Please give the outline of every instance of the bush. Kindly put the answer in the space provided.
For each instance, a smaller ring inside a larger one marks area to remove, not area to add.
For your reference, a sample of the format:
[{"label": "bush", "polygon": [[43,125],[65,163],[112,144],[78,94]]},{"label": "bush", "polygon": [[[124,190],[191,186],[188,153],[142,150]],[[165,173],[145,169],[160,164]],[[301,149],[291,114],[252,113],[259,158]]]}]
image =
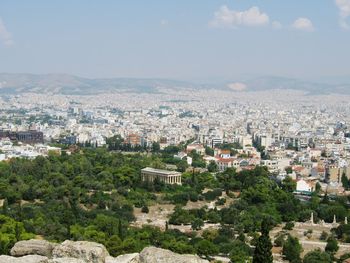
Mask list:
[{"label": "bush", "polygon": [[211,191],[209,191],[203,194],[203,195],[205,199],[205,200],[209,201],[213,201],[214,200],[218,197],[222,195],[222,190],[218,188],[215,189]]},{"label": "bush", "polygon": [[198,194],[195,192],[190,192],[189,195],[189,200],[193,202],[197,202],[198,200]]},{"label": "bush", "polygon": [[274,241],[274,244],[278,247],[282,247],[284,245],[286,237],[285,233],[279,233],[277,237]]},{"label": "bush", "polygon": [[197,218],[192,222],[191,227],[193,230],[200,230],[204,225],[204,223],[202,219]]},{"label": "bush", "polygon": [[288,230],[292,230],[294,227],[294,223],[292,222],[287,222],[285,226],[284,225],[283,229]]},{"label": "bush", "polygon": [[332,260],[329,254],[325,252],[323,252],[319,249],[308,252],[304,257],[303,262],[304,263],[332,263]]},{"label": "bush", "polygon": [[148,206],[144,205],[141,209],[141,212],[144,213],[149,213],[149,209]]},{"label": "bush", "polygon": [[215,203],[217,206],[224,205],[226,203],[226,199],[224,198],[220,198],[220,199],[215,202]]},{"label": "bush", "polygon": [[328,238],[328,233],[324,231],[323,231],[320,236],[320,240],[326,241]]},{"label": "bush", "polygon": [[337,240],[333,237],[329,237],[327,240],[327,244],[325,248],[325,251],[329,253],[333,254],[337,252],[339,248]]}]

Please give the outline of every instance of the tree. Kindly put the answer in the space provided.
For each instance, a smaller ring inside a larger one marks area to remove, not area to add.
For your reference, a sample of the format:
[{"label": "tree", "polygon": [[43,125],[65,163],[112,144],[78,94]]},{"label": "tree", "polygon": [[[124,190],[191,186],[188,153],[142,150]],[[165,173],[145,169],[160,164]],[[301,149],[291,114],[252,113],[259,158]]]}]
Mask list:
[{"label": "tree", "polygon": [[321,186],[319,182],[317,182],[315,188],[315,192],[318,193],[321,191]]},{"label": "tree", "polygon": [[8,254],[11,248],[17,241],[29,239],[34,237],[34,235],[35,234],[27,233],[24,227],[23,223],[15,221],[15,220],[9,217],[2,215],[0,215],[0,255],[3,254]]},{"label": "tree", "polygon": [[329,200],[328,193],[326,192],[323,197],[321,201],[322,204],[329,204],[330,201]]},{"label": "tree", "polygon": [[207,155],[214,156],[214,150],[211,148],[207,146],[205,148],[205,154]]},{"label": "tree", "polygon": [[218,248],[211,242],[207,240],[200,240],[195,246],[197,253],[201,256],[205,256],[206,258],[210,258],[209,257],[217,254],[218,252]]},{"label": "tree", "polygon": [[253,261],[253,263],[271,263],[273,262],[272,251],[271,253],[272,246],[271,241],[269,235],[269,223],[267,219],[264,219],[261,224],[261,235],[258,239],[254,252]]},{"label": "tree", "polygon": [[118,223],[118,235],[121,240],[125,239],[124,238],[124,231],[125,233],[122,222],[119,218]]},{"label": "tree", "polygon": [[346,175],[344,174],[346,173],[343,173],[341,179],[342,184],[345,190],[349,190],[350,188],[350,181]]},{"label": "tree", "polygon": [[218,170],[218,166],[215,161],[210,161],[209,166],[208,164],[208,168],[207,166],[209,172],[217,172]]},{"label": "tree", "polygon": [[333,237],[329,237],[327,240],[327,244],[325,248],[325,251],[331,254],[332,255],[333,255],[337,252],[339,248],[337,240]]},{"label": "tree", "polygon": [[296,182],[289,176],[288,176],[283,180],[282,185],[282,189],[285,191],[289,192],[293,192],[296,188]]},{"label": "tree", "polygon": [[302,247],[300,244],[298,239],[289,235],[285,243],[284,241],[283,247],[283,251],[282,249],[283,254],[287,260],[288,260],[292,263],[301,263],[301,260],[300,255],[302,251]]},{"label": "tree", "polygon": [[283,229],[288,230],[292,230],[294,228],[295,224],[292,222],[287,222],[283,228]]},{"label": "tree", "polygon": [[176,164],[177,168],[177,171],[181,172],[185,172],[188,167],[188,164],[186,160],[182,160]]},{"label": "tree", "polygon": [[243,242],[239,240],[236,240],[232,242],[232,248],[229,254],[231,262],[234,263],[244,263],[249,262],[249,260],[252,254],[252,250],[251,249],[248,245]]},{"label": "tree", "polygon": [[204,223],[202,219],[198,218],[197,218],[192,222],[191,227],[193,230],[200,230],[204,225]]},{"label": "tree", "polygon": [[155,153],[160,151],[160,144],[158,142],[154,142],[152,143],[152,147],[151,151]]},{"label": "tree", "polygon": [[321,251],[320,249],[319,249],[308,252],[303,259],[303,263],[332,263],[332,260],[329,254]]},{"label": "tree", "polygon": [[323,230],[320,236],[320,240],[326,241],[328,238],[328,233],[324,231]]}]

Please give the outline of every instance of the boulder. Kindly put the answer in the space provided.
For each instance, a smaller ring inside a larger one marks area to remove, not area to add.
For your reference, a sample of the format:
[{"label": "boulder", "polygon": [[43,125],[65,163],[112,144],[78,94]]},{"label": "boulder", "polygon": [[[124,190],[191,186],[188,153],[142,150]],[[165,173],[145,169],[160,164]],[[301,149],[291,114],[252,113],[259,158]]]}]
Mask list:
[{"label": "boulder", "polygon": [[199,256],[195,255],[185,255],[177,254],[168,250],[163,249],[154,247],[146,247],[140,252],[139,257],[139,262],[142,263],[209,263],[209,261],[200,258]]},{"label": "boulder", "polygon": [[57,258],[49,259],[48,263],[85,263],[85,261],[81,259],[74,258],[70,258],[64,257],[62,258]]},{"label": "boulder", "polygon": [[44,256],[36,255],[28,255],[20,257],[15,257],[3,255],[1,255],[0,258],[0,263],[48,263],[48,258]]},{"label": "boulder", "polygon": [[55,247],[52,253],[53,258],[75,258],[84,260],[87,263],[105,263],[105,259],[109,254],[105,247],[101,244],[95,243],[96,242],[79,241],[73,242],[75,241],[66,240],[61,244]]},{"label": "boulder", "polygon": [[139,253],[133,253],[131,254],[127,254],[121,255],[115,258],[111,257],[106,257],[105,262],[106,263],[140,263],[139,258]]},{"label": "boulder", "polygon": [[51,243],[45,240],[38,240],[33,239],[29,240],[26,240],[17,242],[13,247],[11,250],[10,255],[18,257],[28,255],[39,255],[43,256],[50,257],[52,256],[52,252],[54,248],[57,244]]}]

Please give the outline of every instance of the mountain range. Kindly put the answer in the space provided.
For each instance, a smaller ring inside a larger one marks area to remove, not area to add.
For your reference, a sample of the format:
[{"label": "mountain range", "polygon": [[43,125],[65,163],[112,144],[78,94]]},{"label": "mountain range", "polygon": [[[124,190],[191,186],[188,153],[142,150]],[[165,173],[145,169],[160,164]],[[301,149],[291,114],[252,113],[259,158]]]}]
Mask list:
[{"label": "mountain range", "polygon": [[152,93],[166,92],[165,89],[172,89],[176,90],[187,89],[197,90],[202,89],[212,89],[229,90],[233,92],[252,91],[262,91],[279,89],[280,90],[300,90],[312,95],[333,93],[342,94],[350,94],[350,82],[341,83],[315,82],[307,81],[291,78],[268,76],[261,77],[240,81],[225,82],[218,84],[201,84],[175,80],[165,79],[120,78],[96,79],[84,78],[66,74],[26,74],[0,73],[0,95],[17,94],[29,92],[43,94],[85,95],[91,95],[103,93],[123,92]]}]

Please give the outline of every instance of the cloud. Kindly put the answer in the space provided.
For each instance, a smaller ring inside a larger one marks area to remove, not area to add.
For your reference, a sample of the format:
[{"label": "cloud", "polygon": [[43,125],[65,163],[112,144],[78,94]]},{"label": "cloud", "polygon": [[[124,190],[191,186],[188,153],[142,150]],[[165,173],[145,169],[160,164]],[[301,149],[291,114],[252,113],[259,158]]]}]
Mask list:
[{"label": "cloud", "polygon": [[9,46],[13,45],[14,42],[13,41],[11,33],[8,31],[6,27],[1,18],[0,19],[0,40],[4,45]]},{"label": "cloud", "polygon": [[298,18],[293,22],[292,27],[293,28],[297,30],[305,31],[310,32],[314,31],[314,27],[311,21],[307,18],[299,17],[301,18]]},{"label": "cloud", "polygon": [[258,7],[254,6],[247,10],[243,11],[230,10],[225,4],[219,8],[219,10],[214,13],[214,17],[209,23],[209,27],[222,27],[235,28],[241,26],[261,26],[269,24],[269,16],[265,13],[261,12]]},{"label": "cloud", "polygon": [[350,16],[350,0],[335,0],[335,4],[336,4],[339,10],[339,23],[342,28],[346,29],[350,29],[350,26],[347,20]]},{"label": "cloud", "polygon": [[273,21],[271,24],[274,29],[281,29],[283,27],[282,24],[278,21]]},{"label": "cloud", "polygon": [[239,82],[234,82],[236,83],[230,83],[226,86],[230,89],[236,91],[243,91],[247,89],[247,85],[243,83]]},{"label": "cloud", "polygon": [[163,19],[160,21],[160,25],[163,26],[167,26],[169,23],[169,21],[165,19]]}]

